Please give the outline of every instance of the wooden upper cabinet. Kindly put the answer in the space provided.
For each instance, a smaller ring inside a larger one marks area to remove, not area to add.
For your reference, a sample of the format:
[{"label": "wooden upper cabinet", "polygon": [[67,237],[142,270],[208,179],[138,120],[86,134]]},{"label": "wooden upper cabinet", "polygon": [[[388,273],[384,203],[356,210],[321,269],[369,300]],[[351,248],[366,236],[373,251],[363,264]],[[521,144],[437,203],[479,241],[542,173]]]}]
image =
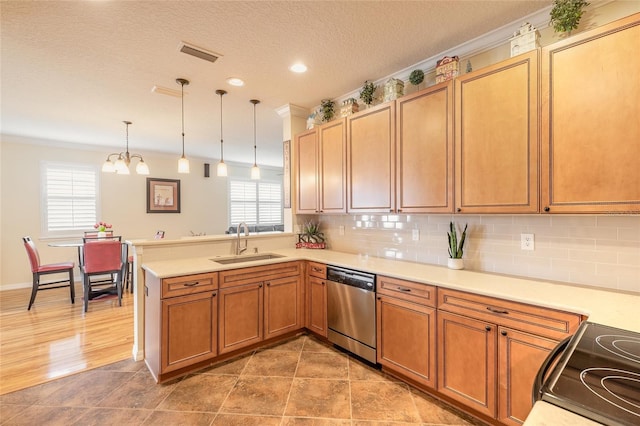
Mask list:
[{"label": "wooden upper cabinet", "polygon": [[348,189],[348,212],[395,212],[394,186],[395,116],[395,102],[388,102],[383,104],[367,109],[348,118],[347,151],[347,159],[349,180]]},{"label": "wooden upper cabinet", "polygon": [[538,51],[534,50],[480,70],[466,74],[456,80],[456,163],[456,211],[463,213],[538,213],[538,152],[539,148],[538,125]]},{"label": "wooden upper cabinet", "polygon": [[316,129],[311,129],[296,136],[295,142],[296,174],[296,204],[295,209],[297,214],[314,214],[319,211],[318,200],[318,141]]},{"label": "wooden upper cabinet", "polygon": [[319,186],[318,190],[319,198],[319,209],[321,213],[346,213],[346,119],[344,119],[335,120],[322,126],[318,129],[319,149]]},{"label": "wooden upper cabinet", "polygon": [[453,212],[453,81],[437,85],[397,100],[396,123],[397,134],[396,141],[397,174],[396,185],[396,195],[398,211],[408,213],[442,213]]},{"label": "wooden upper cabinet", "polygon": [[552,213],[575,213],[640,212],[640,79],[638,75],[640,68],[640,13],[599,28],[582,33],[542,49],[542,100],[541,199],[543,210]]}]

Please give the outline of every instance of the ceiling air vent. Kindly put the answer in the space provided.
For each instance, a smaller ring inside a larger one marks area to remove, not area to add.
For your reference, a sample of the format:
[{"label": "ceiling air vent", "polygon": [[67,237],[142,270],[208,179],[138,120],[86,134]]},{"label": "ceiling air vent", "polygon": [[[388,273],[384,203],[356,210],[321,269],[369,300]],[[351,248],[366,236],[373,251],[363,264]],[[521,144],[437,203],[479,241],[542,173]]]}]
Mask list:
[{"label": "ceiling air vent", "polygon": [[213,63],[223,55],[212,52],[206,50],[184,42],[180,43],[179,48],[180,52],[202,59]]}]

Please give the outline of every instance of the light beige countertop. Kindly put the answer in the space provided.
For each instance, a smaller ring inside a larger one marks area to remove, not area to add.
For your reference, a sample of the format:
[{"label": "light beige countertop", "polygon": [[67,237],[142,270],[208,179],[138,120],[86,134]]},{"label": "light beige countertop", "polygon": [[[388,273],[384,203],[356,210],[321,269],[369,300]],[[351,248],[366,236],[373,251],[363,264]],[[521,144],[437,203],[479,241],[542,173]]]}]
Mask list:
[{"label": "light beige countertop", "polygon": [[[640,305],[640,295],[552,282],[464,270],[452,270],[445,267],[338,252],[330,250],[286,249],[268,252],[285,256],[277,259],[253,261],[226,265],[216,263],[212,260],[217,256],[208,256],[144,263],[142,267],[159,278],[165,278],[200,273],[211,272],[276,263],[289,260],[309,260],[428,284],[557,309],[586,315],[590,321],[624,329],[640,332],[640,316],[638,312]],[[251,256],[254,254],[244,254],[241,256]]]},{"label": "light beige countertop", "polygon": [[[330,250],[286,249],[269,252],[285,256],[277,259],[255,261],[224,265],[213,262],[211,256],[144,263],[142,267],[159,278],[163,278],[269,264],[290,260],[309,260],[398,278],[458,290],[577,313],[587,316],[589,321],[629,330],[640,332],[640,295],[581,286],[479,272],[460,270],[452,270],[445,267],[338,252]],[[538,401],[525,422],[525,426],[593,426],[599,424],[543,401]]]}]

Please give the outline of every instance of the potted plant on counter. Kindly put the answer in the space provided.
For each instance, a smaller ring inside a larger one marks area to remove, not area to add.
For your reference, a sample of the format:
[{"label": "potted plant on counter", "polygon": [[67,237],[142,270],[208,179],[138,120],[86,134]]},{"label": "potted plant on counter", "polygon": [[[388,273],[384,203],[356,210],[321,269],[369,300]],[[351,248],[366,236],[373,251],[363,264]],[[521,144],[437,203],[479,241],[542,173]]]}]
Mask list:
[{"label": "potted plant on counter", "polygon": [[297,244],[296,243],[296,248],[300,248],[325,249],[325,239],[324,235],[320,230],[320,225],[311,221],[304,224],[302,231],[298,238],[299,240]]},{"label": "potted plant on counter", "polygon": [[464,265],[462,257],[463,257],[463,250],[466,237],[466,233],[468,224],[466,224],[459,240],[455,224],[452,222],[450,222],[450,231],[447,233],[448,237],[448,246],[449,257],[447,266],[451,269],[463,269]]}]

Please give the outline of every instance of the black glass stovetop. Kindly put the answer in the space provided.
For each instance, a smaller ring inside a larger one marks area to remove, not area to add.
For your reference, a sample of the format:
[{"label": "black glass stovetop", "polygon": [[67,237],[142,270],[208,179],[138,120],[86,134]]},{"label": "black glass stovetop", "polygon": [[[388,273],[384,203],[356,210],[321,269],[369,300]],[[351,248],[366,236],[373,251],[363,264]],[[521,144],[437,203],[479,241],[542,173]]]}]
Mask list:
[{"label": "black glass stovetop", "polygon": [[543,387],[542,399],[549,402],[606,425],[616,425],[635,426],[640,425],[640,333],[619,329],[585,321],[574,336]]}]

